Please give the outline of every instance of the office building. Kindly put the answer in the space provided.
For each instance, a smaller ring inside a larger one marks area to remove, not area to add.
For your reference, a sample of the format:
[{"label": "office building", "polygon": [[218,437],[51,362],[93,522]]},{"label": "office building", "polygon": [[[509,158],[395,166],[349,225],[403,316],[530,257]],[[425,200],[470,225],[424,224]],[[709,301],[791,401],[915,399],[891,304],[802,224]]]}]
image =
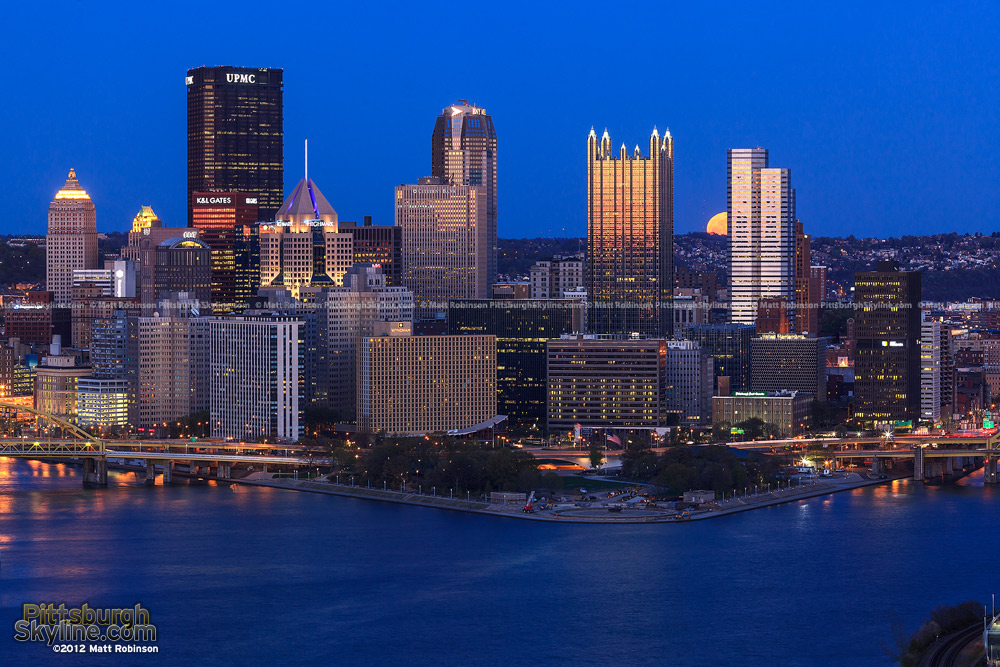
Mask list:
[{"label": "office building", "polygon": [[211,252],[209,246],[199,239],[178,236],[163,240],[154,247],[144,243],[140,263],[140,297],[143,314],[150,315],[155,309],[158,302],[172,293],[187,293],[189,297],[200,302],[206,313],[210,313],[211,283]]},{"label": "office building", "polygon": [[449,303],[448,318],[448,333],[452,335],[493,335],[496,339],[496,380],[498,413],[507,416],[506,428],[513,433],[521,435],[542,435],[547,429],[547,340],[581,330],[576,327],[581,320],[580,311],[585,307],[580,301],[561,299],[495,299],[489,300],[453,300]]},{"label": "office building", "polygon": [[[822,299],[822,293],[818,292],[819,284],[813,277],[811,262],[811,237],[804,233],[803,224],[797,220],[794,224],[795,236],[795,303],[794,307],[795,317],[794,327],[796,332],[818,335],[818,324],[819,306]],[[758,327],[758,332],[765,332]]]},{"label": "office building", "polygon": [[356,411],[360,430],[367,432],[384,432],[394,435],[439,432],[466,434],[489,428],[497,421],[496,371],[496,339],[492,336],[474,335],[442,336],[369,337],[361,339],[358,366],[359,385]]},{"label": "office building", "polygon": [[137,373],[138,394],[137,399],[138,427],[156,432],[167,427],[169,423],[208,410],[209,371],[210,350],[209,339],[212,317],[197,317],[198,305],[189,295],[175,294],[160,302],[152,315],[138,318]]},{"label": "office building", "polygon": [[72,287],[83,286],[85,283],[101,287],[101,296],[123,298],[132,298],[137,296],[138,271],[135,262],[131,260],[113,258],[105,260],[103,269],[86,269],[74,270],[72,283]]},{"label": "office building", "polygon": [[710,323],[711,305],[709,299],[697,292],[690,296],[675,293],[673,299],[673,313],[674,331],[681,332],[691,326]]},{"label": "office building", "polygon": [[402,286],[402,229],[394,225],[371,225],[371,216],[365,216],[363,224],[359,225],[355,222],[339,222],[339,231],[352,234],[353,262],[357,264],[369,264],[379,266],[386,279],[387,286]]},{"label": "office building", "polygon": [[532,299],[560,299],[566,291],[575,291],[585,287],[585,262],[582,256],[556,256],[550,259],[538,261],[530,268],[530,295]]},{"label": "office building", "polygon": [[801,393],[808,393],[818,400],[826,400],[826,369],[828,338],[819,338],[798,334],[763,333],[753,337],[751,347],[751,390],[759,392],[797,391]]},{"label": "office building", "polygon": [[[665,385],[665,408],[668,420],[683,426],[700,427],[710,426],[712,422],[711,417],[714,374],[714,359],[697,342],[686,340],[672,340],[666,340]],[[676,414],[676,420],[670,416]]]},{"label": "office building", "polygon": [[414,292],[418,318],[430,318],[447,310],[447,302],[454,298],[489,298],[491,287],[495,279],[495,236],[490,240],[487,222],[486,187],[447,184],[438,177],[423,177],[414,185],[398,185],[395,190],[395,223],[402,231],[403,284]]},{"label": "office building", "polygon": [[71,341],[71,311],[69,298],[62,307],[55,304],[53,292],[28,291],[22,296],[5,298],[3,304],[5,338],[17,338],[22,342],[29,345],[51,345],[56,334],[68,345]]},{"label": "office building", "polygon": [[896,262],[880,261],[875,271],[855,273],[855,394],[854,417],[866,425],[892,422],[917,422],[920,412],[921,277],[919,272],[900,271]]},{"label": "office building", "polygon": [[684,266],[676,266],[675,271],[675,288],[685,294],[697,293],[711,301],[716,301],[719,287],[716,272],[696,271]]},{"label": "office building", "polygon": [[274,223],[262,224],[259,229],[261,286],[269,289],[288,290],[294,298],[298,298],[301,288],[342,285],[344,275],[353,263],[353,239],[351,234],[339,231],[338,215],[312,180],[305,177],[296,187],[277,212]]},{"label": "office building", "polygon": [[258,198],[258,212],[261,220],[272,220],[283,199],[283,130],[282,69],[267,68],[200,67],[188,70],[186,79],[187,97],[188,225],[193,226],[195,193],[245,193]]},{"label": "office building", "polygon": [[234,255],[235,259],[235,283],[236,311],[243,311],[258,294],[262,283],[261,276],[260,225],[253,224],[240,226],[235,233]]},{"label": "office building", "polygon": [[82,366],[79,355],[62,348],[60,336],[55,335],[50,346],[49,354],[42,359],[36,370],[36,381],[34,393],[34,409],[41,412],[65,418],[74,422],[77,417],[77,384],[79,380],[90,375],[92,369]]},{"label": "office building", "polygon": [[774,436],[781,438],[793,437],[802,433],[810,423],[810,407],[814,399],[813,395],[790,391],[773,393],[759,392],[736,392],[732,395],[714,396],[712,400],[713,427],[730,429],[732,440],[740,440],[743,434],[738,432],[739,425],[752,419],[758,419],[771,426]]},{"label": "office building", "polygon": [[828,267],[824,266],[812,265],[810,268],[810,292],[819,304],[828,300],[828,294],[827,275]]},{"label": "office building", "polygon": [[395,225],[401,228],[403,281],[414,293],[419,318],[443,318],[449,298],[489,298],[491,286],[496,279],[497,213],[497,139],[492,119],[484,109],[461,100],[454,105],[445,108],[437,118],[432,136],[431,176],[419,178],[417,184],[400,185],[395,188]]},{"label": "office building", "polygon": [[138,318],[141,312],[136,304],[113,311],[108,316],[93,320],[90,353],[93,380],[122,381],[126,383],[128,398],[128,425],[138,424],[138,402],[139,380]]},{"label": "office building", "polygon": [[596,428],[639,428],[648,429],[667,426],[669,422],[666,405],[666,342],[662,339],[629,339],[621,337],[590,335],[567,335],[547,342],[548,404],[548,428],[550,434],[565,433],[574,430],[576,424]]},{"label": "office building", "polygon": [[[796,289],[795,193],[790,184],[790,170],[768,167],[768,150],[761,148],[748,149],[729,149],[728,154],[728,186],[727,209],[729,230],[730,290],[730,322],[751,324],[755,322],[760,299],[779,300],[794,305]],[[794,318],[794,307],[790,306],[790,315]]]},{"label": "office building", "polygon": [[32,348],[16,338],[10,338],[0,343],[0,400],[7,401],[33,395],[34,388],[35,365],[29,365],[29,357]]},{"label": "office building", "polygon": [[496,271],[497,220],[497,139],[492,118],[485,109],[459,99],[456,104],[444,108],[437,118],[432,135],[432,153],[431,176],[440,178],[442,183],[454,186],[482,187],[485,198],[485,229],[477,230],[476,243],[477,265],[481,265],[489,283],[495,281]]},{"label": "office building", "polygon": [[258,223],[258,195],[237,192],[195,192],[192,196],[192,226],[200,230],[200,240],[207,244],[211,252],[211,295],[212,311],[216,313],[229,313],[239,309],[238,287],[240,262],[247,260],[240,253],[241,238]]},{"label": "office building", "polygon": [[292,316],[252,315],[213,319],[210,325],[211,361],[210,410],[211,434],[212,438],[275,442],[294,442],[300,439],[302,431],[300,374],[303,361],[300,344],[301,321]]},{"label": "office building", "polygon": [[531,299],[531,288],[530,283],[524,282],[499,282],[493,284],[491,291],[492,299]]},{"label": "office building", "polygon": [[655,127],[649,141],[649,155],[642,157],[638,144],[630,156],[623,144],[615,156],[610,137],[606,129],[600,141],[592,128],[588,138],[587,175],[587,240],[588,246],[585,282],[588,295],[588,320],[590,331],[605,334],[639,334],[658,337],[671,336],[673,329],[671,306],[673,287],[673,141],[668,130],[662,139]]},{"label": "office building", "polygon": [[930,319],[925,317],[921,323],[920,358],[920,420],[936,424],[941,421],[942,413],[942,322]]},{"label": "office building", "polygon": [[88,377],[79,377],[77,381],[76,411],[78,424],[85,428],[98,428],[99,432],[109,428],[127,429],[131,423],[133,399],[131,388],[126,380]]},{"label": "office building", "polygon": [[71,168],[66,182],[49,205],[48,228],[45,240],[47,290],[53,293],[54,304],[68,307],[71,297],[71,289],[74,269],[98,269],[98,250],[95,207],[87,192],[81,187],[76,177],[75,171]]},{"label": "office building", "polygon": [[326,288],[315,296],[318,358],[317,363],[318,382],[314,400],[322,402],[337,412],[341,421],[355,424],[358,345],[363,337],[412,335],[413,307],[413,293],[404,287],[388,285],[387,277],[378,265],[356,264],[345,274],[343,286]]},{"label": "office building", "polygon": [[699,343],[714,360],[715,394],[727,394],[736,390],[749,390],[751,385],[751,351],[754,329],[753,325],[732,324],[705,324],[688,327],[683,334],[685,338]]},{"label": "office building", "polygon": [[104,295],[106,288],[99,283],[89,282],[83,282],[72,287],[71,314],[71,326],[73,346],[79,350],[90,350],[91,346],[93,329],[95,321],[101,318],[109,317],[115,310],[137,306],[137,298],[122,298]]}]

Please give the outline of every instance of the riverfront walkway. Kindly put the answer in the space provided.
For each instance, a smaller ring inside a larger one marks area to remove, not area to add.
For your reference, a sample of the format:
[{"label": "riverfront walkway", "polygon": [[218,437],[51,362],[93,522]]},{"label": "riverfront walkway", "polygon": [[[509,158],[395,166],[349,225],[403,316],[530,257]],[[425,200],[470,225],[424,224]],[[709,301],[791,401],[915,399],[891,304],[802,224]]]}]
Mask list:
[{"label": "riverfront walkway", "polygon": [[714,518],[737,513],[897,480],[906,477],[891,477],[884,479],[872,479],[853,473],[842,478],[818,479],[814,483],[792,488],[759,493],[709,504],[703,508],[689,510],[683,514],[678,510],[654,507],[628,507],[613,512],[598,502],[586,503],[563,502],[550,510],[536,509],[535,513],[524,513],[520,502],[503,505],[439,495],[396,491],[322,481],[289,479],[285,478],[267,479],[255,474],[254,479],[236,479],[226,480],[233,483],[309,492],[441,509],[556,523],[683,523]]}]

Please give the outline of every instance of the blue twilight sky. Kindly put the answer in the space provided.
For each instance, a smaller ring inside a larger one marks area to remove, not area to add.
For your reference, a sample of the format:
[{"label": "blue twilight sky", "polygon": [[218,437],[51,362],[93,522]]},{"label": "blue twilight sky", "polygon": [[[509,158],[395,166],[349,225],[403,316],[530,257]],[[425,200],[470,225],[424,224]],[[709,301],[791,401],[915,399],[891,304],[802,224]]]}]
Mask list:
[{"label": "blue twilight sky", "polygon": [[998,229],[1000,66],[1000,10],[995,3],[864,3],[414,2],[55,2],[2,2],[0,52],[6,93],[0,108],[0,233],[44,233],[48,203],[72,166],[96,203],[100,231],[126,230],[139,206],[150,203],[166,224],[184,224],[186,212],[185,70],[198,64],[284,67],[286,194],[302,176],[302,139],[310,139],[310,174],[344,220],[372,215],[376,224],[392,224],[392,187],[429,173],[431,129],[439,110],[461,97],[485,107],[494,118],[498,139],[500,237],[585,235],[585,138],[591,126],[609,129],[614,145],[646,146],[653,124],[675,136],[675,226],[678,233],[703,229],[709,216],[726,208],[726,148],[761,145],[770,149],[771,165],[791,168],[800,217],[813,235],[879,235]]}]

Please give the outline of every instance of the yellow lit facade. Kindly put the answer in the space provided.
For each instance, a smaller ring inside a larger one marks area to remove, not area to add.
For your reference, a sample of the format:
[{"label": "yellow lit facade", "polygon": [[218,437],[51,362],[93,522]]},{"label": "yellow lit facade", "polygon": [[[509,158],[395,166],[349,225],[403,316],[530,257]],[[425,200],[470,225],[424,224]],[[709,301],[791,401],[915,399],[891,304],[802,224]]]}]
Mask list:
[{"label": "yellow lit facade", "polygon": [[613,153],[610,136],[606,130],[600,140],[592,128],[588,140],[587,185],[588,243],[586,282],[588,295],[588,329],[601,334],[626,334],[636,332],[651,336],[669,336],[673,328],[671,305],[673,282],[673,140],[668,130],[662,139],[655,127],[649,139],[649,156],[642,156],[638,144],[630,155],[623,143],[617,154]]},{"label": "yellow lit facade", "polygon": [[75,170],[71,169],[65,184],[56,194],[49,207],[46,241],[46,277],[47,289],[53,292],[54,304],[67,305],[71,302],[73,271],[79,269],[98,269],[98,255],[95,207],[88,194],[80,185],[76,177]]},{"label": "yellow lit facade", "polygon": [[362,339],[358,368],[358,389],[357,412],[361,430],[369,432],[385,431],[390,434],[416,434],[464,429],[486,422],[496,416],[497,397],[496,388],[496,338],[491,335],[441,335],[437,336],[367,337]]},{"label": "yellow lit facade", "polygon": [[132,232],[139,233],[144,229],[161,226],[160,221],[150,206],[142,206],[140,210],[133,219]]}]

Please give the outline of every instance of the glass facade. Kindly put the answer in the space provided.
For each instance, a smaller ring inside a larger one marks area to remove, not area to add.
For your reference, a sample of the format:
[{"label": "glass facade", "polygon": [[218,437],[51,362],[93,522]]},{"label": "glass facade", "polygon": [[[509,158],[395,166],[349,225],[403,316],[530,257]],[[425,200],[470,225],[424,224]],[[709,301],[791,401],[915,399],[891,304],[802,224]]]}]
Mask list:
[{"label": "glass facade", "polygon": [[662,141],[655,128],[649,140],[649,156],[642,157],[638,145],[630,156],[623,145],[617,156],[612,154],[611,140],[606,130],[600,142],[592,129],[588,139],[588,244],[586,282],[589,302],[588,321],[591,332],[606,334],[628,334],[636,332],[652,336],[670,336],[673,330],[671,307],[673,279],[673,140],[668,130]]},{"label": "glass facade", "polygon": [[900,421],[917,421],[920,415],[921,277],[919,272],[899,271],[895,262],[880,262],[876,271],[855,273],[855,396],[854,417],[866,424]]},{"label": "glass facade", "polygon": [[500,300],[471,299],[450,301],[448,312],[448,333],[453,335],[470,334],[495,335],[497,342],[497,413],[507,416],[507,429],[518,435],[543,434],[546,430],[547,400],[546,341],[574,331],[574,317],[581,317],[575,312],[585,307],[579,300],[559,299],[544,300],[524,299]]},{"label": "glass facade", "polygon": [[237,286],[239,269],[238,262],[244,258],[238,255],[238,246],[245,229],[255,225],[258,220],[258,196],[242,193],[228,192],[224,193],[193,193],[193,227],[200,230],[199,238],[209,246],[211,253],[211,292],[212,310],[216,313],[228,313],[238,310]]},{"label": "glass facade", "polygon": [[201,67],[187,71],[188,201],[188,223],[193,226],[193,195],[197,192],[235,192],[252,193],[258,197],[259,214],[263,220],[272,220],[283,199],[283,133],[282,70],[262,68]]},{"label": "glass facade", "polygon": [[689,327],[685,330],[685,338],[698,342],[714,359],[715,390],[719,391],[719,378],[728,377],[730,390],[749,390],[751,385],[751,356],[752,338],[755,330],[753,325],[733,324],[702,324]]}]

